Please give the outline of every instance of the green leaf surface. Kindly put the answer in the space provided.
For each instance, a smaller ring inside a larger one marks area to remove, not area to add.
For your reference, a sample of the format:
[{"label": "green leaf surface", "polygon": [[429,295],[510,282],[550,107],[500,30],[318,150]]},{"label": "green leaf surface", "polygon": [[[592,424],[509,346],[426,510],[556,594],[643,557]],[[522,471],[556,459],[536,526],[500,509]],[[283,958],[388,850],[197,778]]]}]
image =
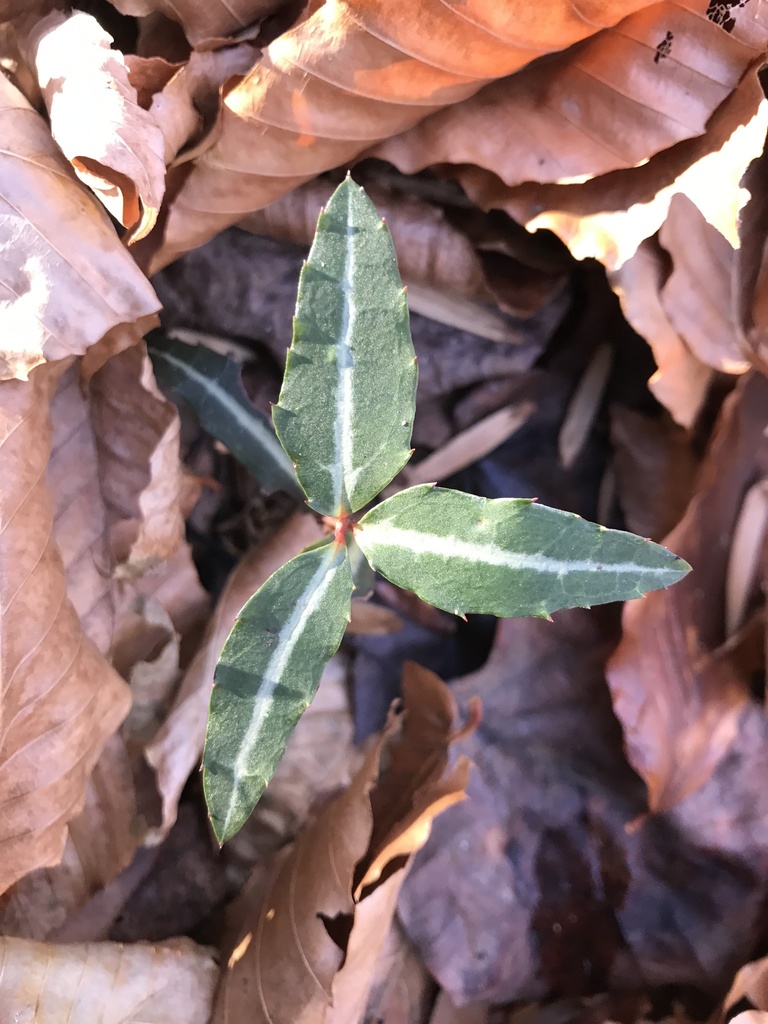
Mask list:
[{"label": "green leaf surface", "polygon": [[339,516],[361,509],[391,481],[409,459],[417,375],[416,362],[410,334],[407,304],[389,232],[365,192],[349,178],[338,187],[320,216],[312,249],[301,274],[293,336],[279,402],[272,412],[277,432],[313,508],[324,515]]},{"label": "green leaf surface", "polygon": [[155,331],[147,337],[147,347],[157,379],[162,385],[189,403],[197,414],[203,428],[226,446],[232,454],[266,490],[283,490],[303,499],[304,495],[298,483],[291,463],[265,416],[249,402],[241,384],[240,369],[236,362],[201,345],[190,345]]},{"label": "green leaf surface", "polygon": [[424,485],[405,490],[381,503],[361,519],[355,537],[372,566],[392,582],[440,608],[460,615],[469,612],[511,617],[528,615],[543,617],[561,608],[593,605],[638,597],[647,591],[669,586],[682,578],[690,569],[687,563],[664,548],[629,533],[605,529],[571,514],[539,505],[528,499],[486,499],[451,490]]},{"label": "green leaf surface", "polygon": [[220,843],[230,838],[241,828],[265,789],[284,752],[286,743],[300,716],[311,703],[325,666],[340,644],[350,613],[352,582],[346,546],[329,540],[324,546],[303,552],[276,571],[242,609],[222,652],[215,674],[203,762],[204,792],[215,833]]}]

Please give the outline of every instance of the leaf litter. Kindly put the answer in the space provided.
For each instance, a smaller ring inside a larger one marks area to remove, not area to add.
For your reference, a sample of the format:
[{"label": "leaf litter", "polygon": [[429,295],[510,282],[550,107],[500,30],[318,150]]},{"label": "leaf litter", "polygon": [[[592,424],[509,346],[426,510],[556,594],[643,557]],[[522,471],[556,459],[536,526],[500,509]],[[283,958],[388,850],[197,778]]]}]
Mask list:
[{"label": "leaf litter", "polygon": [[[419,0],[407,17],[392,3],[215,3],[107,0],[78,11],[0,1],[1,195],[0,431],[0,1020],[242,1020],[409,1023],[721,1020],[768,1013],[764,990],[766,939],[765,677],[766,475],[765,102],[759,73],[768,45],[768,23],[760,1],[551,5],[546,14],[514,0],[448,5]],[[352,623],[268,790],[242,833],[216,853],[204,817],[198,767],[214,664],[241,605],[270,574],[324,531],[321,523],[246,472],[189,403],[159,388],[141,339],[158,321],[239,354],[225,372],[240,410],[277,401],[301,264],[320,209],[350,165],[387,219],[407,285],[420,375],[411,464],[388,491],[435,480],[486,497],[529,497],[666,543],[695,566],[684,582],[618,609],[555,613],[554,621],[453,619],[379,579],[353,599]]]}]

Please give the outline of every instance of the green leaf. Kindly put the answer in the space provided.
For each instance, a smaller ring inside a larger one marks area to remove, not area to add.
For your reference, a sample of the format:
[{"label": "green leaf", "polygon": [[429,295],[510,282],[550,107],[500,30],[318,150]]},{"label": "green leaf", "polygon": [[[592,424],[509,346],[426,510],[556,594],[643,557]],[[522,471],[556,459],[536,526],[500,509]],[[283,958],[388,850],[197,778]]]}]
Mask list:
[{"label": "green leaf", "polygon": [[410,441],[414,411],[417,370],[409,326],[407,305],[389,232],[363,190],[348,178],[337,189],[320,215],[312,249],[301,275],[292,342],[278,405],[272,411],[277,432],[313,508],[323,514],[336,517],[359,510],[376,496],[404,466],[410,456]]},{"label": "green leaf", "polygon": [[350,612],[352,581],[345,545],[329,541],[322,547],[303,552],[276,571],[242,609],[222,652],[215,674],[203,762],[204,791],[215,834],[221,843],[235,835],[251,813],[284,753],[286,742],[301,715],[311,703],[325,666],[340,644]]},{"label": "green leaf", "polygon": [[191,345],[169,338],[159,331],[154,331],[147,337],[147,347],[157,379],[164,386],[189,403],[197,414],[204,429],[224,444],[234,456],[266,490],[283,490],[303,499],[304,495],[297,481],[292,465],[265,416],[248,401],[241,384],[239,367],[236,362],[203,346]]},{"label": "green leaf", "polygon": [[561,608],[599,604],[637,597],[646,592],[673,584],[690,571],[687,563],[664,548],[631,534],[605,529],[571,514],[539,505],[528,499],[486,499],[451,490],[424,485],[405,490],[381,503],[361,519],[354,536],[373,567],[392,582],[440,608],[459,614],[470,612],[509,617],[529,615],[543,617]]}]

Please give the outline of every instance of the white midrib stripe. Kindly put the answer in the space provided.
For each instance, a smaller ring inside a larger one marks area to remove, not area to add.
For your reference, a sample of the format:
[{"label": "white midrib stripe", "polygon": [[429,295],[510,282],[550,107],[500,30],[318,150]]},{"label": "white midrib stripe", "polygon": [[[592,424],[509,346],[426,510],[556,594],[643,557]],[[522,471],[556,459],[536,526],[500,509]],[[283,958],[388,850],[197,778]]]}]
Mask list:
[{"label": "white midrib stripe", "polygon": [[636,563],[557,559],[538,553],[533,554],[510,551],[493,545],[468,542],[452,536],[440,537],[398,527],[385,523],[367,525],[359,532],[358,540],[364,551],[369,550],[373,551],[378,543],[401,547],[416,554],[429,554],[514,569],[528,569],[561,577],[570,573],[584,571],[607,573],[634,573],[641,572],[654,575],[667,575],[671,569],[660,567],[647,567]]},{"label": "white midrib stripe", "polygon": [[214,379],[207,377],[195,368],[167,352],[159,352],[159,357],[172,364],[180,370],[187,376],[194,378],[205,391],[216,392],[222,405],[226,407],[233,419],[251,435],[262,438],[266,435],[270,435],[270,431],[264,426],[256,416],[250,415],[248,411]]},{"label": "white midrib stripe", "polygon": [[335,427],[334,438],[336,454],[333,464],[334,511],[341,510],[346,497],[344,493],[344,480],[351,482],[354,478],[354,467],[352,457],[352,434],[351,429],[353,405],[351,339],[355,317],[354,292],[354,278],[355,260],[354,247],[351,241],[353,230],[348,222],[343,275],[344,296],[342,321],[337,354],[337,378]]},{"label": "white midrib stripe", "polygon": [[263,672],[263,681],[254,706],[254,711],[234,765],[234,784],[224,827],[226,832],[235,808],[241,778],[246,774],[248,754],[258,738],[264,723],[272,709],[275,692],[295,647],[302,635],[307,622],[320,603],[342,563],[334,569],[329,568],[329,560],[336,556],[329,553],[310,580],[297,602],[291,615],[278,635],[278,642]]}]

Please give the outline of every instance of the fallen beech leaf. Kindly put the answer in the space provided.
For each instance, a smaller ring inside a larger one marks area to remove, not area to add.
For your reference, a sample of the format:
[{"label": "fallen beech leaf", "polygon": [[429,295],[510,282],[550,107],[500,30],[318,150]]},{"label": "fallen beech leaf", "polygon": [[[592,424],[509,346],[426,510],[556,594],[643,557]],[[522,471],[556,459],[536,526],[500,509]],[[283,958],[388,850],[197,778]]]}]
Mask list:
[{"label": "fallen beech leaf", "polygon": [[750,364],[745,358],[742,338],[734,319],[732,285],[736,254],[732,246],[720,232],[705,220],[700,211],[685,195],[676,194],[671,199],[666,218],[659,232],[659,242],[672,261],[672,269],[662,289],[661,301],[670,322],[691,351],[700,362],[722,372],[736,374],[745,372]]},{"label": "fallen beech leaf", "polygon": [[[578,259],[596,256],[611,270],[617,269],[635,252],[640,242],[654,234],[665,220],[671,198],[679,192],[687,196],[705,217],[734,247],[738,246],[737,217],[748,196],[738,183],[751,160],[762,151],[768,115],[768,107],[756,77],[750,73],[714,113],[705,134],[663,150],[638,167],[610,172],[580,184],[522,185],[510,190],[486,171],[470,169],[456,173],[469,195],[482,206],[496,205],[523,222],[530,231],[548,227],[560,236]],[[713,179],[721,183],[717,189],[710,187]]]},{"label": "fallen beech leaf", "polygon": [[[449,690],[435,675],[411,664],[404,687],[405,714],[401,722],[393,714],[348,789],[327,806],[300,835],[266,890],[255,888],[219,990],[213,1021],[218,1024],[240,1021],[247,1010],[252,1021],[279,1024],[316,1020],[331,1024],[355,1024],[364,1011],[378,953],[383,946],[410,856],[424,844],[433,818],[447,806],[463,799],[470,763],[463,757],[446,775],[455,709]],[[394,862],[397,868],[384,877],[383,869]]]},{"label": "fallen beech leaf", "polygon": [[699,464],[687,433],[666,415],[650,417],[625,406],[614,404],[610,409],[610,433],[619,498],[628,530],[660,542],[680,520],[692,495]]},{"label": "fallen beech leaf", "polygon": [[204,743],[208,709],[215,665],[238,613],[250,596],[286,561],[323,535],[314,517],[296,512],[268,542],[249,553],[234,571],[220,599],[199,651],[187,670],[167,719],[145,752],[146,759],[156,772],[158,788],[162,798],[162,828],[167,831],[175,820],[179,797],[189,775],[200,761]]},{"label": "fallen beech leaf", "polygon": [[675,421],[683,427],[691,429],[701,408],[713,372],[698,359],[672,325],[664,308],[661,295],[666,275],[667,259],[656,238],[642,241],[635,254],[612,276],[612,284],[619,296],[624,314],[631,325],[648,343],[651,348],[658,368],[649,381],[649,386],[660,403],[667,408]]},{"label": "fallen beech leaf", "polygon": [[115,585],[110,576],[111,561],[108,540],[105,509],[101,491],[93,432],[88,404],[80,390],[77,368],[74,364],[61,378],[51,404],[52,437],[50,458],[47,469],[47,482],[54,505],[53,537],[62,557],[66,574],[67,594],[74,607],[84,632],[106,656],[113,640]]},{"label": "fallen beech leaf", "polygon": [[534,62],[516,74],[488,86],[464,102],[436,113],[403,135],[387,140],[374,153],[410,174],[434,164],[467,164],[488,170],[510,187],[526,182],[559,183],[593,177],[637,165],[680,141],[704,134],[710,117],[732,92],[768,42],[768,19],[763,12],[734,13],[734,26],[726,32],[711,15],[704,0],[633,5],[637,11],[615,26],[545,61]]},{"label": "fallen beech leaf", "polygon": [[0,476],[4,480],[0,501],[2,560],[5,567],[0,589],[0,623],[3,657],[0,681],[0,893],[32,869],[57,863],[66,839],[66,826],[82,809],[86,781],[107,739],[115,732],[129,705],[127,688],[85,635],[66,593],[64,566],[51,535],[53,509],[44,478],[50,450],[50,402],[62,366],[37,368],[28,382],[6,381],[0,384]]},{"label": "fallen beech leaf", "polygon": [[629,760],[648,785],[650,809],[657,811],[672,808],[708,780],[736,736],[739,719],[750,698],[746,681],[739,678],[730,662],[716,654],[725,637],[725,582],[731,539],[744,495],[754,477],[756,461],[765,458],[765,407],[768,385],[761,377],[749,376],[729,398],[702,470],[697,492],[680,524],[665,540],[692,561],[694,581],[625,605],[623,638],[609,664],[607,674],[616,712],[624,728]]},{"label": "fallen beech leaf", "polygon": [[723,1001],[722,1006],[714,1019],[719,1024],[726,1019],[732,1020],[747,1016],[743,1013],[735,1018],[730,1011],[744,1000],[750,1002],[761,1018],[768,1010],[768,958],[762,958],[745,965],[739,970],[727,995]]},{"label": "fallen beech leaf", "polygon": [[216,967],[211,953],[185,938],[160,945],[103,943],[48,945],[15,938],[0,938],[0,1024],[23,1024],[47,1021],[97,1021],[101,1024],[146,1024],[152,1020],[166,1024],[207,1024],[216,980]]},{"label": "fallen beech leaf", "polygon": [[81,813],[69,824],[68,835],[60,863],[55,867],[38,869],[25,876],[0,899],[0,934],[38,940],[48,939],[64,929],[75,912],[127,867],[136,849],[139,836],[135,826],[136,804],[130,763],[120,736],[113,736],[108,742],[85,788],[85,805]]},{"label": "fallen beech leaf", "polygon": [[139,106],[123,55],[112,47],[113,40],[94,17],[79,10],[69,15],[56,11],[41,19],[26,23],[27,34],[23,46],[29,63],[34,66],[50,118],[53,137],[77,174],[115,218],[128,230],[128,242],[145,237],[155,224],[165,189],[165,173],[163,135],[151,114]]},{"label": "fallen beech leaf", "polygon": [[130,348],[108,360],[92,379],[90,386],[93,420],[102,489],[110,526],[112,553],[128,575],[138,575],[171,557],[182,541],[188,494],[180,460],[179,419],[176,407],[161,394],[155,383],[150,360],[142,346]]},{"label": "fallen beech leaf", "polygon": [[262,20],[279,8],[282,0],[208,0],[204,4],[197,0],[114,0],[114,6],[123,13],[136,16],[145,16],[153,12],[159,12],[180,23],[189,41],[194,45],[219,37],[234,35]]},{"label": "fallen beech leaf", "polygon": [[220,50],[192,52],[188,60],[152,100],[150,111],[163,134],[165,145],[165,162],[169,165],[188,160],[198,155],[207,143],[208,134],[215,124],[221,109],[220,90],[232,77],[246,74],[257,60],[257,53],[251,45],[245,43],[238,46],[229,46]]},{"label": "fallen beech leaf", "polygon": [[[697,833],[665,815],[646,815],[645,790],[627,764],[603,674],[603,662],[617,639],[617,609],[557,612],[553,622],[529,619],[501,620],[490,659],[480,671],[453,682],[451,690],[462,708],[479,695],[484,714],[475,732],[455,745],[475,762],[466,800],[448,810],[433,823],[433,834],[415,859],[399,897],[398,914],[426,965],[457,1005],[524,1001],[605,991],[634,993],[670,983],[691,985],[717,996],[749,951],[763,925],[760,908],[764,882],[761,861],[765,847],[762,771],[765,755],[765,729],[752,736],[757,754],[751,763],[733,767],[737,777],[709,794],[709,806],[699,809]],[[733,843],[723,818],[736,825]]]},{"label": "fallen beech leaf", "polygon": [[584,15],[562,0],[543,19],[518,0],[500,6],[495,0],[474,0],[458,9],[435,0],[422,0],[405,20],[399,5],[388,0],[365,4],[357,0],[330,0],[267,47],[255,69],[225,94],[219,138],[202,156],[170,206],[162,250],[151,260],[152,272],[251,211],[259,209],[320,172],[346,163],[377,141],[405,130],[433,111],[471,96],[485,81],[513,73],[538,55],[565,48],[647,5],[640,0],[601,3]]},{"label": "fallen beech leaf", "polygon": [[83,353],[116,325],[135,322],[157,311],[160,305],[151,286],[120,242],[100,205],[83,189],[53,141],[44,122],[6,78],[0,74],[0,113],[5,148],[0,156],[0,204],[4,258],[0,292],[3,301],[0,310],[0,378],[26,378],[32,368],[42,362]]},{"label": "fallen beech leaf", "polygon": [[429,1012],[435,985],[413,946],[407,938],[399,922],[395,917],[379,954],[375,967],[364,1019],[367,1024],[374,1021],[378,1024],[424,1024],[429,1018]]}]

